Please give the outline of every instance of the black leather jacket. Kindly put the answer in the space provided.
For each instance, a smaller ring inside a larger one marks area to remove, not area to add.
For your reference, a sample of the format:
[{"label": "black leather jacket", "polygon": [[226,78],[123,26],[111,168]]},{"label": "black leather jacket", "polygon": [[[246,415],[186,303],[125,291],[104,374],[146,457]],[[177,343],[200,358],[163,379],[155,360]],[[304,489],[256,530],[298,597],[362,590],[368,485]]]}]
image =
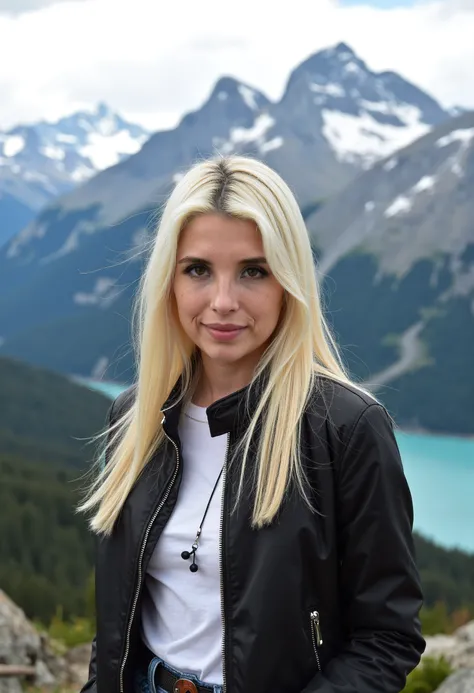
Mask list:
[{"label": "black leather jacket", "polygon": [[[221,538],[221,565],[224,681],[226,693],[397,693],[404,687],[406,675],[416,666],[424,649],[418,617],[422,596],[412,540],[412,503],[389,417],[379,404],[349,387],[321,378],[302,419],[302,452],[316,512],[312,512],[297,493],[291,491],[272,525],[256,531],[250,525],[252,494],[245,494],[235,514],[231,512],[239,472],[238,464],[228,466],[226,473]],[[93,645],[89,680],[82,693],[133,693],[133,670],[140,641],[140,617],[144,578],[150,557],[177,500],[183,463],[177,429],[181,405],[169,407],[163,423],[167,439],[154,455],[127,498],[110,538],[98,540],[96,570],[97,633]],[[248,422],[243,402],[247,387],[212,404],[207,410],[212,435],[228,434],[231,451]],[[132,388],[118,397],[111,410],[111,421],[134,397]]]}]

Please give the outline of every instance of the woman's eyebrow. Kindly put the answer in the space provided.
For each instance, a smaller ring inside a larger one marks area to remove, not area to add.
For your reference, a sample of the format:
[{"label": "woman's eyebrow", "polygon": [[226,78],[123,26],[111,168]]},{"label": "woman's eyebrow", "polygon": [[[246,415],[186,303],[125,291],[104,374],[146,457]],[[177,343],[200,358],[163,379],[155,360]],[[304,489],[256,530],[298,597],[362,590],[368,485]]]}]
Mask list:
[{"label": "woman's eyebrow", "polygon": [[[208,260],[201,258],[189,256],[186,256],[179,260],[177,264],[190,263],[190,262],[195,263],[199,263],[203,264],[212,265],[212,263]],[[266,258],[262,256],[257,257],[249,258],[240,260],[239,264],[250,264],[252,263],[267,264]]]}]

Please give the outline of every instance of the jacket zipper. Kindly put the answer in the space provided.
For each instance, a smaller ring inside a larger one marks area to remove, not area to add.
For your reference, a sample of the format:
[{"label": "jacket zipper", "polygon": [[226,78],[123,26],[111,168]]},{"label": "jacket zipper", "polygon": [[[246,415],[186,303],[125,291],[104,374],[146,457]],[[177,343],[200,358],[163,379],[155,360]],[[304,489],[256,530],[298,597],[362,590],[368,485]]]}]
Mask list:
[{"label": "jacket zipper", "polygon": [[314,653],[315,653],[318,669],[321,672],[321,668],[319,655],[318,648],[323,645],[322,633],[320,623],[320,615],[318,611],[312,611],[310,614],[311,627],[311,631]]},{"label": "jacket zipper", "polygon": [[[174,441],[165,433],[166,438],[172,443],[176,451],[176,466],[171,480],[162,499],[156,509],[147,527],[139,555],[138,572],[138,580],[126,634],[126,647],[120,670],[120,693],[124,693],[124,688],[123,675],[130,648],[130,640],[131,630],[140,592],[142,580],[142,562],[148,539],[151,529],[159,513],[163,507],[170,493],[176,479],[179,470],[180,462],[178,447]],[[164,423],[165,417],[163,417],[162,424]]]},{"label": "jacket zipper", "polygon": [[220,529],[219,536],[219,558],[220,580],[221,604],[222,636],[222,657],[223,679],[223,691],[225,693],[227,689],[226,678],[226,670],[225,666],[226,662],[226,645],[225,643],[226,637],[225,609],[224,605],[223,552],[223,530],[224,522],[225,500],[225,495],[227,471],[227,461],[230,445],[230,434],[227,434],[227,444],[226,448],[223,472],[223,487],[221,507]]}]

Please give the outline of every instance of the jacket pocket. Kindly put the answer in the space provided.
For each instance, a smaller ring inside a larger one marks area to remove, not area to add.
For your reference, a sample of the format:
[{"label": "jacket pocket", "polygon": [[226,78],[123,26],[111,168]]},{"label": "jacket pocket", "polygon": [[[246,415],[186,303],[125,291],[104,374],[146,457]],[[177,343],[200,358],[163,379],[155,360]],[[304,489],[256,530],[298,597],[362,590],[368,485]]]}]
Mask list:
[{"label": "jacket pocket", "polygon": [[321,671],[321,667],[319,653],[319,649],[323,644],[322,632],[319,612],[315,610],[310,612],[310,621],[311,635],[313,647],[314,652],[317,664],[318,670]]}]

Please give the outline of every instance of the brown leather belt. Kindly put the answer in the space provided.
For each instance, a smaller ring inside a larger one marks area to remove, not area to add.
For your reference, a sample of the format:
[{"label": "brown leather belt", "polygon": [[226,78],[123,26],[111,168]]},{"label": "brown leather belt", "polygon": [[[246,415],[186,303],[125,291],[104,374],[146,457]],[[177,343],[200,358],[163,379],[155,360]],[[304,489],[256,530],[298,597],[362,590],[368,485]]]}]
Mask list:
[{"label": "brown leather belt", "polygon": [[[159,665],[156,669],[154,675],[155,685],[163,689],[168,693],[212,693],[212,687],[206,687],[197,685],[188,679],[179,677],[170,672],[163,666]],[[150,662],[155,656],[146,646],[142,641],[139,660],[146,670]]]},{"label": "brown leather belt", "polygon": [[155,684],[169,693],[210,693],[211,689],[207,687],[199,686],[187,679],[183,678],[178,678],[162,666],[158,666],[155,672]]}]

